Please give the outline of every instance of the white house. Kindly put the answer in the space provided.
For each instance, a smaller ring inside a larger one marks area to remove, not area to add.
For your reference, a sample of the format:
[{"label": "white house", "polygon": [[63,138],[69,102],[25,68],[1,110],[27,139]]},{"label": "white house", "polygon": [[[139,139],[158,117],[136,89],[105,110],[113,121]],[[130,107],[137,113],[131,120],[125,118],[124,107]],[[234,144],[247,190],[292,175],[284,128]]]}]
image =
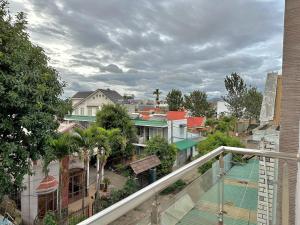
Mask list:
[{"label": "white house", "polygon": [[217,118],[220,118],[222,116],[227,116],[231,113],[230,112],[229,108],[226,102],[222,101],[218,101],[217,104]]},{"label": "white house", "polygon": [[95,91],[78,92],[71,98],[73,109],[72,115],[91,116],[95,116],[97,112],[97,111],[101,110],[102,106],[108,104],[122,104],[123,102],[123,97],[117,92],[113,90],[109,89],[98,89]]}]

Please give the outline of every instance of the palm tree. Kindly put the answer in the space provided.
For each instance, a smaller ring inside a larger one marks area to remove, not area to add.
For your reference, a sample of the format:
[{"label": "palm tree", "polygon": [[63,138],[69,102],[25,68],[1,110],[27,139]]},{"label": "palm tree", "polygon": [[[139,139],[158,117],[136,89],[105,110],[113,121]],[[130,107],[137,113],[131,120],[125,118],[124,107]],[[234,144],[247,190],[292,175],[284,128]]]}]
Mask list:
[{"label": "palm tree", "polygon": [[60,135],[56,138],[50,140],[51,153],[59,162],[59,178],[58,197],[58,210],[59,220],[61,220],[62,204],[61,192],[62,180],[62,175],[63,167],[62,160],[67,156],[73,153],[78,149],[76,144],[73,139],[69,134],[63,134],[61,135]]},{"label": "palm tree", "polygon": [[160,94],[163,93],[158,90],[160,89],[156,89],[153,93],[154,96],[155,94],[156,98],[156,102],[159,108],[160,101],[159,100]]},{"label": "palm tree", "polygon": [[72,137],[76,141],[78,145],[81,149],[83,154],[84,168],[83,179],[84,183],[83,187],[82,206],[82,210],[84,210],[85,204],[85,199],[87,188],[87,170],[89,159],[89,154],[93,149],[95,141],[94,140],[93,134],[90,129],[85,129],[75,128],[75,131]]}]

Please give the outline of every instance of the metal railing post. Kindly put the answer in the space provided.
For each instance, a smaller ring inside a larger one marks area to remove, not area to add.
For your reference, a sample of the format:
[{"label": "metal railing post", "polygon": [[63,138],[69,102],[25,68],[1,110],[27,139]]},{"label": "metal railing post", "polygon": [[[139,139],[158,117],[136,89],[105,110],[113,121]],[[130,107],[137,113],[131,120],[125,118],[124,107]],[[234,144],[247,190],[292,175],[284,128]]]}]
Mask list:
[{"label": "metal railing post", "polygon": [[221,154],[219,158],[219,174],[218,191],[219,208],[218,219],[219,219],[218,222],[219,225],[223,225],[223,221],[224,203],[224,161],[223,154]]},{"label": "metal railing post", "polygon": [[151,225],[159,225],[160,223],[159,207],[158,194],[156,194],[154,198],[154,201],[152,202],[151,217]]},{"label": "metal railing post", "polygon": [[286,161],[285,161],[283,165],[282,188],[282,207],[281,205],[282,213],[282,225],[289,225],[289,182],[288,178],[289,174],[288,169],[288,165]]}]

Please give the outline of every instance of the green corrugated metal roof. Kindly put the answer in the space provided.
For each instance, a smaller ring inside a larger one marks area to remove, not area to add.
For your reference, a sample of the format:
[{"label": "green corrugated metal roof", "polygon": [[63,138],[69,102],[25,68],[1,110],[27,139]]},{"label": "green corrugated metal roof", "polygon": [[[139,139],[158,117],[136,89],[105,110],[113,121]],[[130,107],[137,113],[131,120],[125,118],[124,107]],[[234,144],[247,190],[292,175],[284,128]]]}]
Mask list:
[{"label": "green corrugated metal roof", "polygon": [[137,126],[142,126],[157,127],[167,127],[167,121],[161,120],[141,120],[135,119],[137,120],[133,120],[136,127]]},{"label": "green corrugated metal roof", "polygon": [[96,120],[96,116],[91,116],[75,115],[65,115],[64,119],[67,120],[76,121],[91,122],[95,122]]},{"label": "green corrugated metal roof", "polygon": [[197,142],[187,139],[174,143],[177,149],[181,150],[185,150],[186,149],[194,146],[197,145]]}]

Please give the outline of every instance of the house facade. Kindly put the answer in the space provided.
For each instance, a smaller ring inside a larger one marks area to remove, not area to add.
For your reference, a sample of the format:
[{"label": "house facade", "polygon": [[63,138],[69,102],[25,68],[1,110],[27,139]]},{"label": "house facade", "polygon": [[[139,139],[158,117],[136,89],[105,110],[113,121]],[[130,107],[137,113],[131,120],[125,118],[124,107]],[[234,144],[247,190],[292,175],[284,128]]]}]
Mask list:
[{"label": "house facade", "polygon": [[73,109],[72,115],[91,116],[95,116],[98,111],[104,106],[102,105],[113,104],[122,104],[123,102],[123,97],[117,92],[113,90],[109,89],[98,89],[95,91],[78,92],[71,98]]},{"label": "house facade", "polygon": [[[24,176],[23,184],[25,188],[21,193],[21,212],[23,223],[28,225],[35,224],[43,218],[48,211],[58,211],[58,197],[59,175],[59,161],[53,161],[47,166],[48,171],[45,173],[42,160],[38,160],[31,163],[31,168],[32,174],[28,174]],[[86,182],[88,188],[90,184],[89,179],[89,168],[87,169],[88,173],[85,180],[83,179],[84,167],[82,159],[77,155],[68,155],[62,161],[63,170],[61,174],[62,178],[61,190],[62,206],[62,211],[63,215],[69,215],[81,209],[81,204],[77,204],[83,197],[83,191],[84,183]],[[73,132],[74,127],[80,127],[80,125],[73,123],[68,124],[63,124],[59,127],[58,132],[63,133]]]},{"label": "house facade", "polygon": [[[188,117],[186,117],[186,112],[169,111],[167,114],[154,114],[146,119],[137,119],[133,120],[137,131],[138,139],[137,137],[138,142],[133,144],[136,146],[136,152],[138,155],[143,153],[144,149],[146,146],[147,141],[156,136],[164,137],[170,144],[174,144],[177,149],[177,158],[174,164],[174,167],[180,167],[183,165],[193,157],[197,155],[198,153],[196,149],[197,142],[196,140],[200,137],[199,133],[194,133],[189,131],[188,126]],[[142,114],[141,118],[144,118]]]}]

